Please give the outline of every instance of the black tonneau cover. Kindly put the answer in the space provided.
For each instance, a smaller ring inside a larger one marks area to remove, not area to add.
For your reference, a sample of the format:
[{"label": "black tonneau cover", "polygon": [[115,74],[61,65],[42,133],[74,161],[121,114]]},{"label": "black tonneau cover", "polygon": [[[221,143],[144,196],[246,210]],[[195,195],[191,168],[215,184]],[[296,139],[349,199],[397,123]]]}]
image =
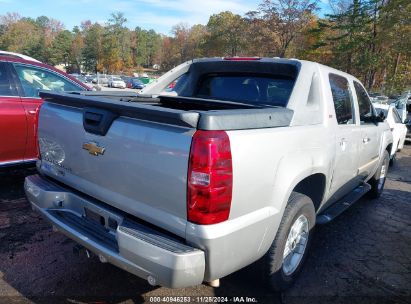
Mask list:
[{"label": "black tonneau cover", "polygon": [[234,130],[268,128],[289,126],[293,115],[293,111],[286,108],[252,105],[234,102],[185,97],[160,96],[156,98],[144,96],[139,96],[135,94],[126,92],[122,94],[107,92],[87,92],[59,93],[47,91],[42,91],[39,96],[47,102],[80,108],[88,108],[103,109],[112,113],[117,116],[121,116],[162,123],[204,130]]}]

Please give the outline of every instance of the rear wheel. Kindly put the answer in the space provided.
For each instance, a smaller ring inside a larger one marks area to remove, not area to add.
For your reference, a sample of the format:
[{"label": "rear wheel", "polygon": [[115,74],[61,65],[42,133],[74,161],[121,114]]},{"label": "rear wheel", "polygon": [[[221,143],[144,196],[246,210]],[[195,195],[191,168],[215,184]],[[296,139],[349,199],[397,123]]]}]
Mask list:
[{"label": "rear wheel", "polygon": [[297,192],[293,192],[290,197],[279,228],[276,236],[269,250],[263,260],[264,265],[265,280],[271,289],[278,291],[286,289],[294,283],[295,279],[301,270],[306,257],[311,240],[315,223],[315,210],[312,200],[308,197]]},{"label": "rear wheel", "polygon": [[369,184],[371,185],[371,189],[369,193],[370,197],[373,198],[379,198],[381,195],[383,191],[386,179],[386,177],[390,160],[389,156],[388,151],[384,151],[383,158],[379,168],[378,169],[374,176],[370,179]]}]

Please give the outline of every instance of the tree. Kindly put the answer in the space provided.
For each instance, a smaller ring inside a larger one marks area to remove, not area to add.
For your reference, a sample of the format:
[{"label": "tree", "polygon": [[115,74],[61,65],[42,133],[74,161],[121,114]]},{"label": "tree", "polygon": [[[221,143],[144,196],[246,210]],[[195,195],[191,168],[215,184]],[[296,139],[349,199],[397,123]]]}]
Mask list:
[{"label": "tree", "polygon": [[70,61],[71,65],[70,70],[72,72],[80,73],[82,65],[83,60],[82,51],[84,47],[84,40],[81,32],[79,28],[76,26],[73,30],[73,37],[70,50]]},{"label": "tree", "polygon": [[174,41],[176,49],[177,49],[178,61],[180,63],[188,60],[188,55],[189,49],[188,40],[190,32],[190,28],[188,24],[185,24],[181,23],[176,25],[172,27],[172,33],[174,37]]},{"label": "tree", "polygon": [[209,35],[206,48],[209,48],[209,55],[214,56],[236,56],[244,51],[246,43],[245,36],[246,24],[245,20],[240,16],[228,11],[226,11],[211,16],[207,24],[207,28]]},{"label": "tree", "polygon": [[86,71],[95,72],[102,71],[103,67],[102,65],[103,53],[103,40],[104,28],[100,24],[96,23],[84,30],[84,47],[82,51],[84,67]]},{"label": "tree", "polygon": [[313,13],[317,10],[317,0],[264,0],[259,6],[258,10],[251,15],[251,20],[256,18],[262,20],[259,23],[261,28],[258,34],[265,38],[262,41],[271,47],[270,53],[274,54],[281,57],[285,56],[288,49],[293,40],[300,35],[310,21]]},{"label": "tree", "polygon": [[53,41],[51,47],[51,55],[49,60],[52,65],[56,65],[62,63],[67,67],[70,61],[71,47],[72,47],[73,37],[71,32],[67,30],[62,30],[64,31],[59,32],[56,37]]},{"label": "tree", "polygon": [[6,24],[4,26],[2,35],[0,37],[0,44],[2,49],[10,51],[29,55],[39,59],[37,48],[40,42],[42,34],[40,30],[33,20],[22,18],[18,20],[18,21]]}]

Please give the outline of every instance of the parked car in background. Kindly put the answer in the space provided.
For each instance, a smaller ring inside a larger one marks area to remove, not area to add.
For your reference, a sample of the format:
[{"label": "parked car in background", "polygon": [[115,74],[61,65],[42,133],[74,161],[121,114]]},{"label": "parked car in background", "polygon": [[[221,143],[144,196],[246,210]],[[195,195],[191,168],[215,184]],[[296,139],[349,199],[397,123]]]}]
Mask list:
[{"label": "parked car in background", "polygon": [[87,75],[85,76],[88,83],[92,83],[94,78],[96,78],[96,75]]},{"label": "parked car in background", "polygon": [[403,148],[406,137],[407,129],[406,125],[402,122],[399,114],[396,109],[394,105],[386,105],[373,103],[374,106],[378,114],[383,113],[388,123],[393,134],[393,142],[392,147],[390,152],[390,156],[391,164],[393,164],[395,160],[396,152],[401,150]]},{"label": "parked car in background", "polygon": [[90,89],[93,89],[93,87],[92,83],[88,81],[86,76],[80,75],[75,75],[77,76],[71,75],[72,76],[77,79],[77,80],[81,82]]},{"label": "parked car in background", "polygon": [[134,77],[122,75],[120,77],[126,84],[130,81],[129,80],[133,78]]},{"label": "parked car in background", "polygon": [[92,79],[92,83],[104,86],[107,86],[109,81],[109,78],[105,75],[94,75],[96,76]]},{"label": "parked car in background", "polygon": [[411,142],[411,119],[406,119],[405,123],[407,128],[406,140],[407,142]]},{"label": "parked car in background", "polygon": [[379,95],[375,96],[372,100],[373,103],[388,104],[389,98],[390,97],[382,95]]},{"label": "parked car in background", "polygon": [[394,102],[396,109],[397,109],[403,123],[407,119],[408,113],[411,113],[411,92],[409,91],[404,93]]},{"label": "parked car in background", "polygon": [[110,77],[108,81],[108,87],[117,88],[122,88],[122,89],[126,88],[126,83],[119,77]]},{"label": "parked car in background", "polygon": [[150,84],[154,81],[154,79],[147,76],[142,75],[144,76],[138,78],[145,84],[145,85]]},{"label": "parked car in background", "polygon": [[0,144],[0,167],[22,164],[31,164],[37,156],[36,132],[35,128],[36,114],[39,106],[43,101],[39,96],[39,91],[54,91],[58,92],[71,91],[81,91],[88,90],[88,87],[76,79],[61,71],[51,66],[36,61],[24,59],[14,56],[5,55],[7,56],[0,55],[0,133],[1,137]]},{"label": "parked car in background", "polygon": [[142,89],[146,86],[145,85],[139,78],[130,78],[128,82],[127,83],[127,88],[136,89]]}]

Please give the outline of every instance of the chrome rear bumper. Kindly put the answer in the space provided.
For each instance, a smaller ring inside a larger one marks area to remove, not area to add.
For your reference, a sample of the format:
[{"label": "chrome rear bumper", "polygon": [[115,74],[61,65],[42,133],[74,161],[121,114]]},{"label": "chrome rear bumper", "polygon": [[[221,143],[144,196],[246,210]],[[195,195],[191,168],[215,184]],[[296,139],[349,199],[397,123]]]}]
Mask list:
[{"label": "chrome rear bumper", "polygon": [[53,224],[56,228],[67,236],[100,256],[101,260],[109,262],[141,278],[148,280],[150,284],[159,285],[174,288],[186,287],[201,284],[204,278],[205,266],[205,260],[204,251],[188,246],[179,240],[145,225],[132,220],[119,212],[88,197],[87,198],[38,175],[27,176],[25,182],[25,191],[28,199],[34,208]]}]

